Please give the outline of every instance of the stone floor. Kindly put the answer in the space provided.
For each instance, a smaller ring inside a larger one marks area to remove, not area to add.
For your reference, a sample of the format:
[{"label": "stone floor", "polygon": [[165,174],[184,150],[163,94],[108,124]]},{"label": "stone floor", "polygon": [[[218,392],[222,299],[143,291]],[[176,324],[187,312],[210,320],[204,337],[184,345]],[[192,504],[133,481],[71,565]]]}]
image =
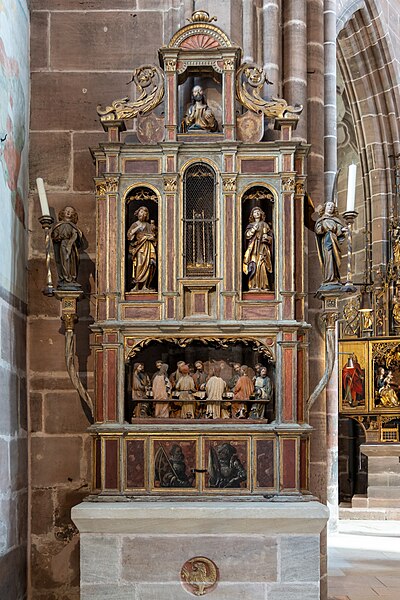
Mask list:
[{"label": "stone floor", "polygon": [[328,542],[328,578],[329,600],[374,600],[387,599],[398,600],[400,596],[400,521],[390,521],[340,520],[338,533],[329,535]]}]

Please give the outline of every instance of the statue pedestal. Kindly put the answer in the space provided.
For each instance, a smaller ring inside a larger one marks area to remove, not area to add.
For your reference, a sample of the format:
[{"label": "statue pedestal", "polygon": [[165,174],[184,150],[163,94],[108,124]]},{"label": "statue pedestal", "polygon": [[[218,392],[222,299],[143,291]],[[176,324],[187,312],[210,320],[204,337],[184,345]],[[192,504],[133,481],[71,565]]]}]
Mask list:
[{"label": "statue pedestal", "polygon": [[[149,501],[145,499],[132,502],[84,502],[72,509],[72,519],[80,531],[81,549],[81,600],[157,600],[187,600],[190,596],[182,584],[182,568],[196,556],[216,564],[217,584],[210,592],[213,600],[226,600],[236,598],[259,600],[287,600],[292,597],[298,600],[320,600],[320,533],[328,520],[328,508],[316,501],[261,502],[242,498],[235,501],[209,500],[205,501],[168,499]],[[209,571],[204,585],[200,568],[191,571],[190,580],[194,597],[211,584]]]},{"label": "statue pedestal", "polygon": [[360,447],[361,452],[368,457],[368,485],[367,496],[357,496],[353,498],[352,505],[353,508],[362,508],[375,509],[379,508],[388,509],[400,509],[400,444],[388,444],[377,443],[375,444],[362,444]]}]

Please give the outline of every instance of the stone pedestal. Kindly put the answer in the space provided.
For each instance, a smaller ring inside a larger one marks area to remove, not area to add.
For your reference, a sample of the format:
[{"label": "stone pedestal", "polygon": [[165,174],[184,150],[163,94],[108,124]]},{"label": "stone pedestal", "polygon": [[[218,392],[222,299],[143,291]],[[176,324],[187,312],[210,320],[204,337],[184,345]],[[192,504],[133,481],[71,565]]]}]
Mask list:
[{"label": "stone pedestal", "polygon": [[185,590],[181,582],[181,570],[185,563],[194,557],[204,557],[214,562],[219,572],[218,585],[207,594],[211,600],[266,600],[320,600],[320,533],[328,520],[328,508],[317,502],[277,502],[239,501],[188,501],[166,500],[126,502],[85,502],[72,509],[72,518],[80,531],[81,541],[81,600],[188,600],[191,594]]},{"label": "stone pedestal", "polygon": [[378,508],[391,509],[400,509],[400,444],[377,444],[362,444],[360,447],[361,452],[368,457],[368,483],[367,496],[354,496],[352,503],[352,508],[363,508],[374,509]]}]

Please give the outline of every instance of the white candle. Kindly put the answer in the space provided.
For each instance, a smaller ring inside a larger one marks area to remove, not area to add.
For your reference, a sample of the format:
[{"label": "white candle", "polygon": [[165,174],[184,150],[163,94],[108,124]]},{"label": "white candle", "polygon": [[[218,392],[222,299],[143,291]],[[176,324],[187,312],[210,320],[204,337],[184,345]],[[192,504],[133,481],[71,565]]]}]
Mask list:
[{"label": "white candle", "polygon": [[41,178],[36,178],[36,183],[38,191],[40,203],[41,208],[42,216],[45,216],[50,215],[49,207],[48,203],[43,179]]},{"label": "white candle", "polygon": [[350,164],[348,170],[348,178],[347,195],[347,199],[346,212],[353,212],[355,209],[355,200],[356,184],[356,180],[357,164]]}]

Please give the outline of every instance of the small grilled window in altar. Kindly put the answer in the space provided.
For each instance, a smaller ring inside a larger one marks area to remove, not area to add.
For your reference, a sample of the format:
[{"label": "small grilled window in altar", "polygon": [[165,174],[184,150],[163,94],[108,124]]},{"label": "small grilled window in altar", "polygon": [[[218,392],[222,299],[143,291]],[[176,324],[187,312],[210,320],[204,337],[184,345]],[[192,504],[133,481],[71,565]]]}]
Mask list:
[{"label": "small grilled window in altar", "polygon": [[126,201],[126,252],[125,256],[126,288],[128,292],[152,293],[158,290],[158,197],[151,188],[142,186],[133,189],[129,194]]},{"label": "small grilled window in altar", "polygon": [[274,244],[273,221],[273,210],[274,196],[268,188],[261,186],[253,186],[245,192],[242,199],[242,225],[243,229],[242,250],[242,288],[244,292],[256,292],[267,293],[274,290]]},{"label": "small grilled window in altar", "polygon": [[215,276],[215,175],[213,170],[207,165],[196,163],[186,170],[184,178],[184,268],[186,277],[200,278]]}]

